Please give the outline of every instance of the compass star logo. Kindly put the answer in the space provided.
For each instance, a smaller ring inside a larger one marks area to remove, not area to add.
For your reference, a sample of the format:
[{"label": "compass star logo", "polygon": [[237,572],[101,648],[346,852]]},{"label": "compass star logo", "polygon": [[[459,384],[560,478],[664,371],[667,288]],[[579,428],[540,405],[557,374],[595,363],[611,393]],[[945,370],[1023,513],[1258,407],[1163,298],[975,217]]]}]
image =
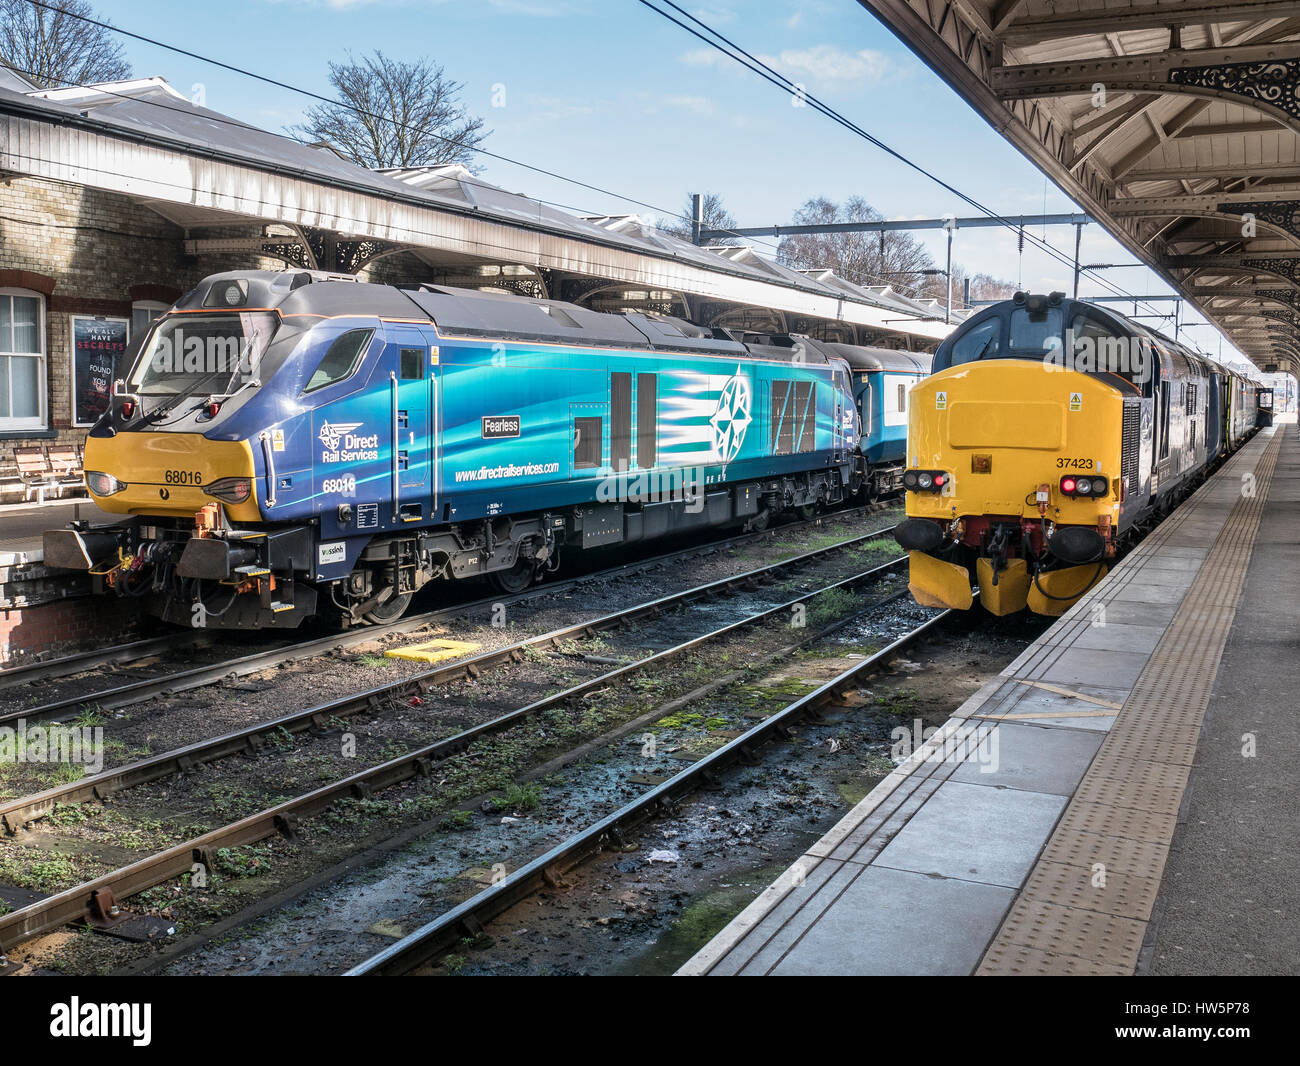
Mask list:
[{"label": "compass star logo", "polygon": [[330,451],[337,451],[342,438],[360,427],[362,423],[341,423],[331,424],[327,421],[322,424],[318,437],[323,446]]},{"label": "compass star logo", "polygon": [[724,386],[719,398],[716,410],[709,421],[713,429],[714,447],[725,465],[733,461],[740,449],[747,429],[752,420],[751,412],[752,398],[750,382],[741,374],[739,366],[736,373]]}]

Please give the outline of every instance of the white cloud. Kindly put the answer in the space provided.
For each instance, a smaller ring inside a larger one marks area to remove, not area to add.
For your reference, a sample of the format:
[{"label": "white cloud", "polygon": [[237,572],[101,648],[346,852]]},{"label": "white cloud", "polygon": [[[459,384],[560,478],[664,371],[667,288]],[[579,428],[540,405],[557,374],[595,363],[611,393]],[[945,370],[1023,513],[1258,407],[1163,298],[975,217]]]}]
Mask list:
[{"label": "white cloud", "polygon": [[691,11],[692,16],[709,25],[717,25],[732,22],[736,17],[735,13],[731,8],[720,6],[697,8]]},{"label": "white cloud", "polygon": [[826,82],[877,82],[894,71],[894,64],[884,53],[867,49],[851,52],[826,44],[803,49],[785,49],[775,56],[760,56],[764,62],[787,75],[802,75],[811,80]]},{"label": "white cloud", "polygon": [[537,96],[529,98],[526,105],[530,109],[526,112],[530,121],[559,121],[582,118],[596,113],[597,108],[586,102],[571,98],[544,96]]},{"label": "white cloud", "polygon": [[[761,61],[792,80],[832,88],[839,88],[866,83],[877,83],[900,72],[896,63],[884,53],[868,49],[848,51],[829,44],[823,44],[801,49],[786,49],[775,55],[758,55]],[[686,52],[680,58],[683,63],[693,66],[741,70],[741,66],[716,49],[702,48]]]},{"label": "white cloud", "polygon": [[694,66],[722,67],[732,65],[733,61],[729,59],[721,52],[712,48],[701,48],[687,52],[680,57],[681,62]]},{"label": "white cloud", "polygon": [[[490,13],[537,17],[552,17],[591,12],[590,0],[479,0],[479,5]],[[454,0],[419,0],[418,4],[413,0],[270,0],[274,3],[291,3],[309,6],[323,6],[339,10],[346,10],[374,4],[383,4],[387,6],[444,6]]]},{"label": "white cloud", "polygon": [[712,115],[715,110],[714,102],[706,97],[681,95],[665,97],[664,101],[666,105],[700,115]]}]

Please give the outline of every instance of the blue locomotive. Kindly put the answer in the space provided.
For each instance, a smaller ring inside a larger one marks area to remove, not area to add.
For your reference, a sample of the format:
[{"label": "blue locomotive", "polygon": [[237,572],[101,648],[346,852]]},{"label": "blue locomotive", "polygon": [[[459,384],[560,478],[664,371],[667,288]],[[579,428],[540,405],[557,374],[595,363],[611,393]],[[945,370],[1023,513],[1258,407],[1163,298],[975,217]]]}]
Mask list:
[{"label": "blue locomotive", "polygon": [[863,491],[872,499],[902,491],[906,457],[909,394],[912,387],[930,373],[933,355],[881,348],[831,344],[829,355],[838,355],[847,361],[851,370],[855,400],[861,427],[861,452],[860,481]]},{"label": "blue locomotive", "polygon": [[100,590],[144,597],[170,622],[226,628],[291,627],[318,611],[335,610],[346,624],[399,617],[416,590],[430,580],[489,575],[504,591],[518,591],[558,564],[562,550],[629,543],[711,524],[761,527],[777,512],[830,505],[861,489],[867,468],[850,360],[836,346],[787,337],[744,339],[663,316],[601,313],[561,302],[430,286],[404,290],[313,272],[240,271],[208,277],[150,328],[85,445],[86,486],[100,508],[129,517],[118,525],[51,530],[44,536],[47,565],[90,571]]}]

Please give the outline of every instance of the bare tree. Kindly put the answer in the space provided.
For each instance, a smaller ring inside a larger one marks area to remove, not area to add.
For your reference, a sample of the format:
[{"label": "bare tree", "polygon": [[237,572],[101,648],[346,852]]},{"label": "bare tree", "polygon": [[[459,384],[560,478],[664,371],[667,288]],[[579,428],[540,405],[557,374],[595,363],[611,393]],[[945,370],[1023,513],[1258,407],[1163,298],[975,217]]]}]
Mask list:
[{"label": "bare tree", "polygon": [[38,6],[25,0],[0,0],[0,61],[40,88],[60,88],[129,78],[132,72],[122,45],[109,30],[86,19],[101,21],[86,0],[43,0],[47,6]]},{"label": "bare tree", "polygon": [[443,68],[427,58],[411,62],[392,60],[377,50],[373,55],[329,65],[329,78],[340,102],[314,105],[305,111],[306,123],[292,128],[292,132],[311,142],[327,144],[360,165],[373,169],[460,163],[477,172],[480,168],[473,163],[475,149],[489,134],[480,118],[471,115],[458,98],[464,85],[446,77]]},{"label": "bare tree", "polygon": [[[727,211],[719,194],[710,192],[702,194],[702,229],[728,230],[735,229],[738,225],[734,217]],[[693,196],[688,193],[679,217],[659,220],[657,228],[689,242],[692,238],[692,220],[694,216]],[[737,238],[715,238],[709,243],[734,245],[741,243]]]},{"label": "bare tree", "polygon": [[986,273],[977,273],[971,277],[970,293],[972,301],[981,300],[1000,300],[1010,298],[1016,290],[1015,284]]},{"label": "bare tree", "polygon": [[[889,285],[905,295],[918,295],[928,289],[927,277],[917,272],[936,268],[925,247],[904,231],[890,231],[885,233],[865,232],[795,235],[784,238],[779,245],[778,259],[789,266],[805,269],[828,268],[848,280],[861,285]],[[841,205],[822,197],[806,201],[795,213],[793,221],[795,225],[810,225],[880,221],[884,217],[861,197],[854,196]]]}]

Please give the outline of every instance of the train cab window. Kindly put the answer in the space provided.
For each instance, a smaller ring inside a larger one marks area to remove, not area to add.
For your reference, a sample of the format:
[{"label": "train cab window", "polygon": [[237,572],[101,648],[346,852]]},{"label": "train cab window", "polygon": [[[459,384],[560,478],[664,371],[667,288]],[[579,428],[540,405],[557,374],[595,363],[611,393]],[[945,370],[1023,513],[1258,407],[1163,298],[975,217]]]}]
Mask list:
[{"label": "train cab window", "polygon": [[400,368],[400,379],[405,380],[421,380],[424,376],[424,348],[407,348],[400,348],[399,356]]},{"label": "train cab window", "polygon": [[351,376],[359,365],[374,331],[370,329],[354,329],[346,332],[336,338],[320,361],[303,391],[310,392],[334,384]]},{"label": "train cab window", "polygon": [[1047,357],[1057,354],[1062,350],[1064,325],[1061,309],[1055,306],[1050,306],[1038,311],[1018,307],[1011,312],[1008,348],[1012,355]]},{"label": "train cab window", "polygon": [[956,365],[988,358],[996,358],[999,354],[999,348],[1002,325],[1002,319],[994,317],[975,327],[954,342],[951,353],[951,364]]},{"label": "train cab window", "polygon": [[573,421],[574,432],[573,439],[575,469],[598,469],[601,465],[603,417],[575,417]]},{"label": "train cab window", "polygon": [[1149,388],[1143,391],[1143,385],[1150,381],[1149,362],[1151,358],[1149,345],[1140,337],[1120,334],[1110,325],[1088,314],[1080,313],[1073,317],[1067,339],[1068,356],[1072,367],[1083,372],[1110,373],[1126,379],[1137,389],[1150,395]]}]

